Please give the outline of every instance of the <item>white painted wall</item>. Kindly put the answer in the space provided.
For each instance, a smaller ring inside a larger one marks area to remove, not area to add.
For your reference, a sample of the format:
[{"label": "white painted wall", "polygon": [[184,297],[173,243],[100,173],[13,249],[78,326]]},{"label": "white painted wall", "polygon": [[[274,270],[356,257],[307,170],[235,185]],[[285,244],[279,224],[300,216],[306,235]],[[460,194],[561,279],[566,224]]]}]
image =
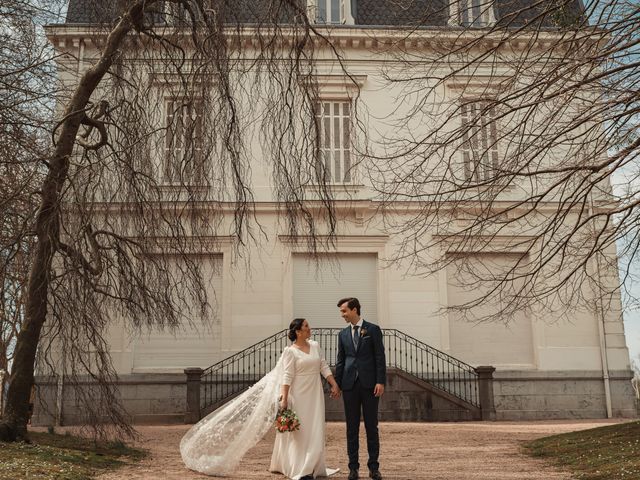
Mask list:
[{"label": "white painted wall", "polygon": [[[446,270],[435,276],[423,277],[411,276],[405,264],[385,266],[383,260],[394,254],[399,239],[388,235],[380,225],[374,208],[367,204],[372,193],[366,185],[356,185],[337,195],[346,201],[335,250],[347,258],[369,255],[378,259],[376,268],[367,270],[368,281],[378,290],[364,302],[365,308],[375,307],[375,319],[382,327],[395,328],[472,364],[491,364],[500,368],[532,370],[601,370],[597,322],[604,320],[610,370],[627,369],[629,362],[624,340],[619,300],[608,306],[600,318],[588,310],[577,312],[567,321],[560,322],[535,312],[524,312],[505,327],[501,324],[473,325],[441,312],[442,308],[465,299],[468,293],[452,284],[450,275]],[[212,256],[222,255],[221,271],[212,284],[220,317],[212,329],[196,325],[184,329],[175,340],[165,333],[152,333],[150,339],[133,339],[120,323],[115,325],[111,337],[114,361],[119,373],[165,370],[177,371],[186,366],[204,367],[286,327],[294,316],[306,314],[307,305],[313,314],[321,312],[313,322],[317,326],[342,326],[339,316],[329,314],[335,306],[335,287],[319,293],[317,302],[297,303],[295,296],[301,286],[300,277],[305,275],[296,263],[296,255],[307,254],[303,243],[290,242],[278,224],[270,184],[270,171],[264,163],[259,139],[255,138],[252,145],[255,166],[252,177],[259,209],[257,217],[266,235],[241,258],[234,257],[230,245],[207,253]],[[346,51],[348,67],[363,79],[360,101],[370,124],[370,132],[383,135],[390,130],[382,119],[395,108],[393,101],[401,90],[382,89],[380,70],[390,60],[382,53],[372,53],[364,40]],[[334,65],[320,62],[319,69],[324,74],[337,73]],[[75,53],[72,35],[59,48]],[[69,85],[73,83],[72,68],[61,74]],[[374,222],[366,223],[363,219],[374,214]],[[446,91],[437,92],[446,104]],[[67,66],[74,67],[73,60],[66,58]],[[307,289],[315,283],[309,278]],[[90,64],[85,58],[84,69]]]}]

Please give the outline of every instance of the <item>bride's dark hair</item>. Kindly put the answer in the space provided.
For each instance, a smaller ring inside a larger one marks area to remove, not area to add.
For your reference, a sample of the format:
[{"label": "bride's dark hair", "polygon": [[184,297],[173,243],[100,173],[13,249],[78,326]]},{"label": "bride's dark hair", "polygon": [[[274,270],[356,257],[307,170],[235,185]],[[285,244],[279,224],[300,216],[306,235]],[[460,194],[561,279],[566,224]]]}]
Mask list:
[{"label": "bride's dark hair", "polygon": [[289,326],[288,337],[292,342],[296,340],[296,331],[300,330],[305,320],[304,318],[295,318],[290,324]]}]

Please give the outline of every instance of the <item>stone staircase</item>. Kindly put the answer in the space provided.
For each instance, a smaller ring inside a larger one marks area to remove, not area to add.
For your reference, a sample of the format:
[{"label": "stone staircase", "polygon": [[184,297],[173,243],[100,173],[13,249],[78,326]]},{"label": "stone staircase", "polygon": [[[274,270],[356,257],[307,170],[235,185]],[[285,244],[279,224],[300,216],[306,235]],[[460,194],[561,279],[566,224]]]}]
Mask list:
[{"label": "stone staircase", "polygon": [[[387,368],[387,385],[378,410],[382,421],[445,421],[486,420],[495,418],[495,410],[493,402],[493,367],[473,367],[402,332],[394,329],[383,329]],[[199,368],[186,369],[187,379],[187,411],[184,418],[187,423],[193,423],[238,395],[255,383],[274,367],[283,349],[290,343],[286,336],[287,331],[283,330],[203,370]],[[333,366],[335,362],[338,328],[315,328],[313,338],[324,348],[326,361]],[[325,402],[327,420],[344,420],[342,401],[331,400],[327,395]]]}]

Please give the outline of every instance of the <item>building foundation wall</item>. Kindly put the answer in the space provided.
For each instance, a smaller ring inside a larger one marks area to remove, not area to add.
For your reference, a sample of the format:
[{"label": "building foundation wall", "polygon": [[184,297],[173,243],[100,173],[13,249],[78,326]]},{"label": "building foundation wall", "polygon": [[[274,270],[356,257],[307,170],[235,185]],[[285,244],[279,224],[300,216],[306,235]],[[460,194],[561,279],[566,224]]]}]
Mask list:
[{"label": "building foundation wall", "polygon": [[[603,380],[599,372],[588,371],[552,372],[528,371],[498,371],[494,372],[494,399],[497,420],[532,420],[606,418],[606,405]],[[185,418],[187,389],[185,374],[147,374],[121,375],[119,383],[120,397],[134,424],[156,424],[183,423]],[[385,421],[467,421],[472,419],[469,412],[451,404],[431,392],[426,391],[396,375],[391,374],[388,379],[387,388],[380,404],[380,420]],[[638,413],[631,381],[632,371],[611,372],[610,380],[613,417],[636,418]],[[38,384],[32,424],[40,426],[55,425],[56,405],[57,384],[41,380]],[[70,388],[64,388],[61,424],[70,425],[82,423],[86,419]],[[342,400],[333,400],[327,396],[325,400],[327,420],[339,421],[344,419]]]}]

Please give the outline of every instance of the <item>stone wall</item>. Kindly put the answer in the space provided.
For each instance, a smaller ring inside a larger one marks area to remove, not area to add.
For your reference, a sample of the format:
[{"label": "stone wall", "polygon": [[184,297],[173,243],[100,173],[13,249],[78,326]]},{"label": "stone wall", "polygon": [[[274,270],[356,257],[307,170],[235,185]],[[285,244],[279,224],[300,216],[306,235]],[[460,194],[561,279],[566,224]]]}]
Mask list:
[{"label": "stone wall", "polygon": [[[184,423],[184,415],[186,408],[186,380],[184,374],[134,374],[121,376],[118,384],[120,397],[135,424],[153,424]],[[41,380],[37,384],[37,392],[32,424],[40,426],[53,425],[55,421],[57,384]],[[85,417],[72,390],[68,388],[63,390],[62,425],[71,425],[82,423]]]},{"label": "stone wall", "polygon": [[[474,419],[472,413],[425,389],[390,370],[387,375],[387,382],[385,393],[381,399],[379,407],[379,417],[381,421],[409,421],[413,422],[436,421],[469,421]],[[344,421],[343,403],[342,398],[338,401],[330,399],[327,395],[325,400],[327,420],[338,421]]]},{"label": "stone wall", "polygon": [[[585,371],[552,372],[496,371],[494,375],[494,397],[497,420],[531,420],[597,418],[606,418],[606,406],[604,380],[599,372]],[[610,373],[611,404],[613,417],[634,418],[638,416],[631,384],[632,371],[618,371]]]},{"label": "stone wall", "polygon": [[[497,420],[530,420],[596,418],[606,418],[606,408],[603,380],[596,372],[547,372],[495,371],[494,376],[494,398]],[[119,385],[121,398],[135,423],[184,423],[186,407],[186,378],[184,374],[135,374],[122,376]],[[473,418],[470,412],[409,381],[389,370],[387,389],[380,403],[380,420],[385,421],[467,421]],[[614,417],[634,418],[638,416],[633,390],[630,383],[631,371],[612,372],[610,382]],[[54,423],[56,385],[40,380],[32,424],[37,425],[50,425]],[[66,425],[77,424],[83,420],[82,412],[70,391],[65,390],[61,422]],[[335,400],[325,397],[327,420],[338,421],[344,420],[342,400]]]}]

